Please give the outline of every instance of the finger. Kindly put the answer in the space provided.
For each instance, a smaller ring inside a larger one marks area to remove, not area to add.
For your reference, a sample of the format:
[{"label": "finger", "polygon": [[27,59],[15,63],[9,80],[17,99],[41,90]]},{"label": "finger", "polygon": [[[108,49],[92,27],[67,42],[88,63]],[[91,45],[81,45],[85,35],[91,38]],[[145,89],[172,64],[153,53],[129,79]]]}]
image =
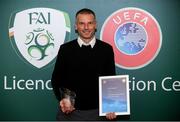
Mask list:
[{"label": "finger", "polygon": [[69,112],[69,110],[68,109],[64,107],[65,108],[62,108],[63,113],[68,114]]},{"label": "finger", "polygon": [[112,120],[113,118],[113,116],[111,112],[109,115],[109,119]]},{"label": "finger", "polygon": [[65,107],[65,109],[67,112],[68,113],[72,112],[73,108],[71,106],[69,107]]},{"label": "finger", "polygon": [[113,118],[114,120],[117,116],[114,111],[113,113]]},{"label": "finger", "polygon": [[74,110],[69,108],[65,110],[67,111],[64,113],[68,114],[72,112]]},{"label": "finger", "polygon": [[111,112],[109,113],[107,113],[106,118],[110,120],[112,120],[116,118],[116,116],[114,112],[113,113]]},{"label": "finger", "polygon": [[66,112],[64,108],[65,107],[61,107],[62,112],[65,113]]},{"label": "finger", "polygon": [[71,112],[68,110],[67,109],[65,113],[68,114]]},{"label": "finger", "polygon": [[107,119],[110,119],[110,113],[107,113],[106,116]]},{"label": "finger", "polygon": [[63,108],[64,106],[64,104],[60,103],[60,107]]},{"label": "finger", "polygon": [[69,108],[63,105],[62,105],[61,109],[63,113],[66,113],[69,109]]},{"label": "finger", "polygon": [[116,116],[114,112],[109,114],[111,115],[110,116],[111,120],[116,118]]},{"label": "finger", "polygon": [[68,114],[75,110],[74,106],[72,106],[66,109],[66,113]]},{"label": "finger", "polygon": [[65,105],[65,104],[64,100],[61,100],[59,104],[60,104],[61,107],[64,107]]},{"label": "finger", "polygon": [[65,111],[69,111],[70,110],[68,106],[67,108],[65,105],[64,109]]}]

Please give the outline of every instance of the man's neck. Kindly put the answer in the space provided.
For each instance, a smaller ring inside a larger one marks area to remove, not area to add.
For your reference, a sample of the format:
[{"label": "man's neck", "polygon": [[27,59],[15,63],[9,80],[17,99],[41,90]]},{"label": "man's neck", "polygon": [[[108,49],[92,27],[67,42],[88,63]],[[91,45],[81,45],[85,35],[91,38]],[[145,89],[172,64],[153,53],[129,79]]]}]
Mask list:
[{"label": "man's neck", "polygon": [[83,42],[87,44],[95,37],[93,35],[93,37],[89,39],[85,39],[80,37]]},{"label": "man's neck", "polygon": [[93,48],[96,42],[95,36],[90,40],[86,40],[86,43],[85,40],[83,40],[79,37],[78,36],[78,40],[77,40],[80,47],[83,45],[91,45],[92,49]]}]

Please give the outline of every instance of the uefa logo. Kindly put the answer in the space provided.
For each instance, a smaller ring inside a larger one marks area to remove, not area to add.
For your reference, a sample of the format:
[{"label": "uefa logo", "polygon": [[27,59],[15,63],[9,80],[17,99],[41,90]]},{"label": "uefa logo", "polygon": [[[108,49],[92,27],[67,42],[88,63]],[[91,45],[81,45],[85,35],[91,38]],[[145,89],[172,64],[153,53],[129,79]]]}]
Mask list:
[{"label": "uefa logo", "polygon": [[63,44],[66,39],[68,40],[70,34],[68,34],[70,31],[70,20],[68,14],[64,12],[58,10],[47,8],[33,8],[15,13],[12,14],[10,19],[9,30],[9,35],[11,42],[12,45],[16,52],[23,61],[28,63],[38,68],[41,68],[50,64],[53,60],[57,56],[60,45]]},{"label": "uefa logo", "polygon": [[138,69],[143,67],[147,65],[153,61],[158,54],[160,50],[162,43],[162,35],[160,27],[158,23],[154,17],[151,14],[144,10],[138,8],[128,7],[129,8],[124,8],[117,11],[113,13],[108,17],[103,25],[100,36],[101,39],[106,42],[113,46],[114,51],[115,55],[115,61],[117,66],[126,69]]}]

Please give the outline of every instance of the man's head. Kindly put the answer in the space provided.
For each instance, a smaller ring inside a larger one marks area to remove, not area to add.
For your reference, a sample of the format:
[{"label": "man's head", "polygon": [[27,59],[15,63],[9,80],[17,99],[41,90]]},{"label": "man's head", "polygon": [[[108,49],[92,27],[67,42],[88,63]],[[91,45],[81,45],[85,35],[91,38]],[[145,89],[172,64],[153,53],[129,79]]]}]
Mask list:
[{"label": "man's head", "polygon": [[87,43],[94,37],[96,29],[96,18],[95,14],[92,10],[86,8],[79,10],[76,14],[76,19],[75,28],[80,37],[83,41]]}]

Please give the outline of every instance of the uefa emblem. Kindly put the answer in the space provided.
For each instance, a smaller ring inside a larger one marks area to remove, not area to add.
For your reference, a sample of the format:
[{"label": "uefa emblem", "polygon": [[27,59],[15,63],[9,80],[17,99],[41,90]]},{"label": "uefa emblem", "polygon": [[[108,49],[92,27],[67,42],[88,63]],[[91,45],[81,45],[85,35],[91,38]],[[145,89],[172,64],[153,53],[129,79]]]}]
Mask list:
[{"label": "uefa emblem", "polygon": [[126,69],[136,69],[141,68],[147,65],[153,61],[158,54],[160,50],[162,42],[162,35],[160,27],[158,23],[154,17],[151,14],[144,10],[138,8],[128,7],[129,8],[124,8],[117,11],[113,13],[108,17],[103,25],[100,36],[101,39],[106,42],[113,46],[114,51],[115,55],[115,62],[117,66]]},{"label": "uefa emblem", "polygon": [[64,43],[64,42],[69,36],[68,32],[70,32],[70,20],[68,14],[64,12],[58,10],[47,8],[31,8],[33,9],[28,9],[17,13],[13,13],[10,19],[9,36],[13,47],[19,56],[25,61],[38,68],[41,68],[51,63],[56,56],[57,56],[60,45]]}]

